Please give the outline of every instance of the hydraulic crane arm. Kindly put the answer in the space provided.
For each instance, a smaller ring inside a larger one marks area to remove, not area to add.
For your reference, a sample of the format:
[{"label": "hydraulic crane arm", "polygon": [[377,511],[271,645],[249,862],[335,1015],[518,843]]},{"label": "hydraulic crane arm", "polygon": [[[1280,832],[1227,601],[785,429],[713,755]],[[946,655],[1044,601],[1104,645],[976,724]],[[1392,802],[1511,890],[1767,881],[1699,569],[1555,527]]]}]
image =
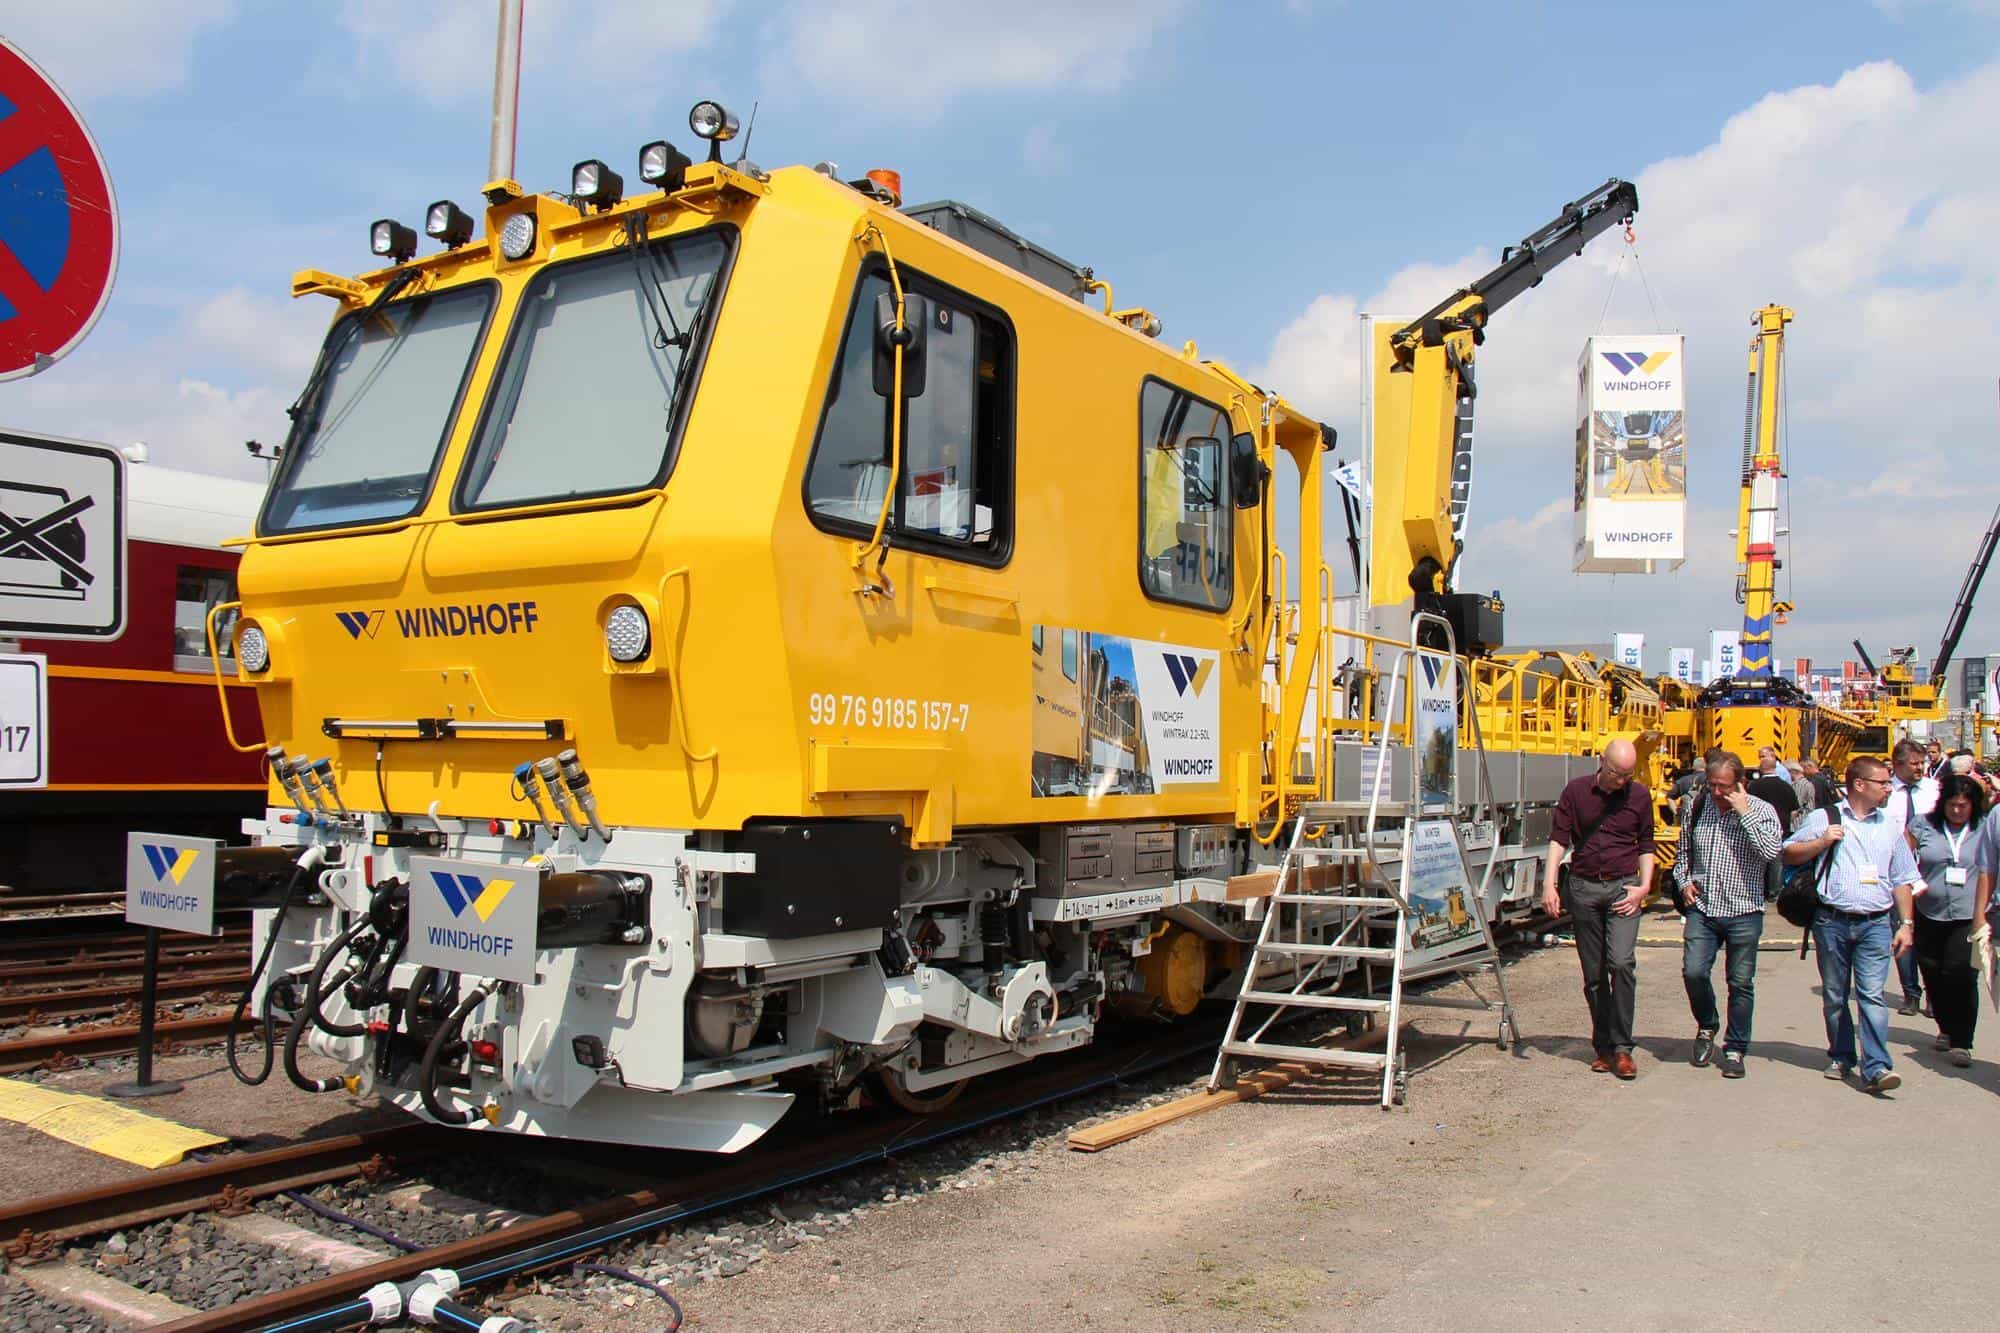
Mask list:
[{"label": "hydraulic crane arm", "polygon": [[1387,335],[1386,364],[1400,383],[1377,382],[1373,479],[1377,537],[1371,547],[1370,604],[1392,606],[1415,594],[1419,609],[1435,609],[1461,548],[1460,527],[1470,491],[1475,352],[1491,315],[1531,288],[1603,231],[1630,220],[1639,206],[1636,186],[1616,178],[1566,205],[1555,219],[1504,251],[1499,265],[1415,320]]},{"label": "hydraulic crane arm", "polygon": [[1996,509],[1969,568],[1944,632],[1930,675],[1931,682],[1941,690],[1944,685],[1944,676],[1968,622],[1978,590],[1991,562],[1996,546],[2000,541],[2000,509]]}]

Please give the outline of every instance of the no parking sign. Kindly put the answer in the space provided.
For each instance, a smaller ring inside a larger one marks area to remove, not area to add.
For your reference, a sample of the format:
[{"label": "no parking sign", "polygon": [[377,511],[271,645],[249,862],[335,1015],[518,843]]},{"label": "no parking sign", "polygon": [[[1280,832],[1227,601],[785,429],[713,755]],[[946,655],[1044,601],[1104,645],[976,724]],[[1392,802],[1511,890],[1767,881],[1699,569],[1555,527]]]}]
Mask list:
[{"label": "no parking sign", "polygon": [[49,78],[15,46],[0,37],[0,380],[20,378],[47,368],[77,345],[95,324],[108,299],[117,264],[118,236],[114,195],[102,156],[73,106]]}]

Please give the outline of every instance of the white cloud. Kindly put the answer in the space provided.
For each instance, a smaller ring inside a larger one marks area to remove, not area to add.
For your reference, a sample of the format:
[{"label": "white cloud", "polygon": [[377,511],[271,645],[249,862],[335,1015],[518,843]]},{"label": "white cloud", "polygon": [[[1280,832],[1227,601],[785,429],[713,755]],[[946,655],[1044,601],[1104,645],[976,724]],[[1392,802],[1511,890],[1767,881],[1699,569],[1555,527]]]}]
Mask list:
[{"label": "white cloud", "polygon": [[[595,97],[616,96],[619,89],[632,90],[638,101],[650,102],[659,94],[661,62],[708,45],[730,6],[727,0],[669,7],[652,0],[540,0],[525,7],[522,31],[523,102],[535,96],[534,76],[556,76],[579,83]],[[495,63],[497,6],[490,0],[345,0],[338,19],[356,43],[356,64],[363,69],[383,72],[437,104],[491,97]]]},{"label": "white cloud", "polygon": [[74,99],[146,96],[185,84],[191,68],[193,44],[202,31],[233,16],[234,0],[92,0],[87,6],[26,0],[0,0],[0,32],[27,54]]},{"label": "white cloud", "polygon": [[[1743,366],[1753,309],[1774,300],[1798,311],[1787,340],[1788,464],[1792,477],[1793,575],[1800,612],[1779,638],[1834,653],[1862,620],[1868,638],[1908,635],[1931,650],[1993,501],[1976,493],[1999,437],[1989,348],[2000,344],[2000,269],[1989,240],[2000,220],[2000,192],[1965,164],[1991,155],[1979,140],[2000,115],[2000,64],[1924,89],[1893,63],[1852,69],[1833,83],[1771,93],[1729,119],[1713,143],[1640,171],[1639,254],[1662,311],[1660,323],[1615,231],[1494,317],[1478,361],[1478,468],[1466,587],[1485,586],[1484,567],[1512,590],[1510,637],[1538,625],[1541,636],[1579,640],[1633,628],[1691,643],[1693,630],[1734,623],[1732,529],[1743,413]],[[1576,354],[1592,332],[1642,332],[1665,327],[1688,334],[1692,559],[1677,578],[1615,581],[1623,597],[1646,602],[1614,627],[1595,592],[1613,581],[1568,576],[1568,523],[1549,519],[1550,501],[1569,492]],[[1376,293],[1329,292],[1313,299],[1273,340],[1254,377],[1346,430],[1356,418],[1356,311],[1413,317],[1494,262],[1491,252],[1475,251],[1447,264],[1415,263],[1391,275]],[[1850,543],[1878,542],[1874,558],[1846,555]],[[1600,330],[1608,286],[1621,263],[1615,300]],[[1992,625],[2000,631],[2000,580],[1995,580]],[[1512,219],[1521,232],[1544,218]]]},{"label": "white cloud", "polygon": [[1189,10],[1188,0],[1101,0],[1080,6],[1067,0],[1020,0],[1004,5],[954,6],[915,0],[816,0],[792,6],[772,28],[781,48],[777,63],[820,91],[862,105],[893,107],[919,118],[950,100],[976,93],[1057,88],[1111,90],[1129,80],[1152,40]]},{"label": "white cloud", "polygon": [[324,333],[328,311],[324,303],[258,298],[243,287],[233,287],[208,298],[187,314],[186,332],[198,351],[214,355],[225,364],[247,370],[272,373],[284,379],[302,383]]}]

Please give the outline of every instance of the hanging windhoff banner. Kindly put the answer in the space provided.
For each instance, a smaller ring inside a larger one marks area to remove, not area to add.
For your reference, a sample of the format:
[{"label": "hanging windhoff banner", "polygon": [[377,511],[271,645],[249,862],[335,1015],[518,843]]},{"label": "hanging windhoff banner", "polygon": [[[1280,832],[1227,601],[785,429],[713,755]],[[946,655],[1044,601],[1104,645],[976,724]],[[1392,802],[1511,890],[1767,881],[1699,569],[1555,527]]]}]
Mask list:
[{"label": "hanging windhoff banner", "polygon": [[1686,475],[1683,340],[1680,335],[1599,336],[1587,340],[1579,366],[1574,486],[1574,569],[1580,572],[1649,573],[1678,568],[1685,556]]}]

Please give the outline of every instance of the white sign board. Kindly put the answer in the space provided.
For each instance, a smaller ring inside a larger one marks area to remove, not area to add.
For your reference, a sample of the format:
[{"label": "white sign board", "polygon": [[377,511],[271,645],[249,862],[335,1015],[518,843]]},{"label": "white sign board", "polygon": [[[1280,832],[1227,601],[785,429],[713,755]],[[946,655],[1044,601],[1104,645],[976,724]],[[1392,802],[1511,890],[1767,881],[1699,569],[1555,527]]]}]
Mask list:
[{"label": "white sign board", "polygon": [[1616,633],[1614,637],[1614,656],[1617,664],[1637,670],[1643,669],[1643,657],[1645,637],[1642,633]]},{"label": "white sign board", "polygon": [[414,856],[410,858],[409,961],[475,976],[531,984],[535,981],[536,921],[539,904],[539,871],[529,867],[441,857]]},{"label": "white sign board", "polygon": [[1695,658],[1693,649],[1672,648],[1669,655],[1671,675],[1680,681],[1692,683],[1695,678]]},{"label": "white sign board", "polygon": [[126,589],[124,457],[109,446],[12,431],[0,431],[0,634],[47,639],[115,640],[124,628]]},{"label": "white sign board", "polygon": [[1685,556],[1686,502],[1686,433],[1682,338],[1678,335],[1598,336],[1587,340],[1578,366],[1578,423],[1575,434],[1573,568],[1581,572],[1652,572],[1679,567]]},{"label": "white sign board", "polygon": [[48,783],[47,704],[46,659],[39,655],[0,655],[0,789],[42,788]]},{"label": "white sign board", "polygon": [[1414,713],[1418,808],[1425,811],[1456,808],[1457,714],[1456,659],[1443,653],[1420,651],[1415,654],[1411,676]]},{"label": "white sign board", "polygon": [[126,921],[134,924],[196,934],[214,934],[213,917],[215,873],[219,843],[214,840],[134,831],[128,834]]},{"label": "white sign board", "polygon": [[1723,679],[1734,677],[1741,667],[1740,648],[1741,630],[1712,630],[1710,634],[1710,659],[1713,665],[1714,678]]}]

